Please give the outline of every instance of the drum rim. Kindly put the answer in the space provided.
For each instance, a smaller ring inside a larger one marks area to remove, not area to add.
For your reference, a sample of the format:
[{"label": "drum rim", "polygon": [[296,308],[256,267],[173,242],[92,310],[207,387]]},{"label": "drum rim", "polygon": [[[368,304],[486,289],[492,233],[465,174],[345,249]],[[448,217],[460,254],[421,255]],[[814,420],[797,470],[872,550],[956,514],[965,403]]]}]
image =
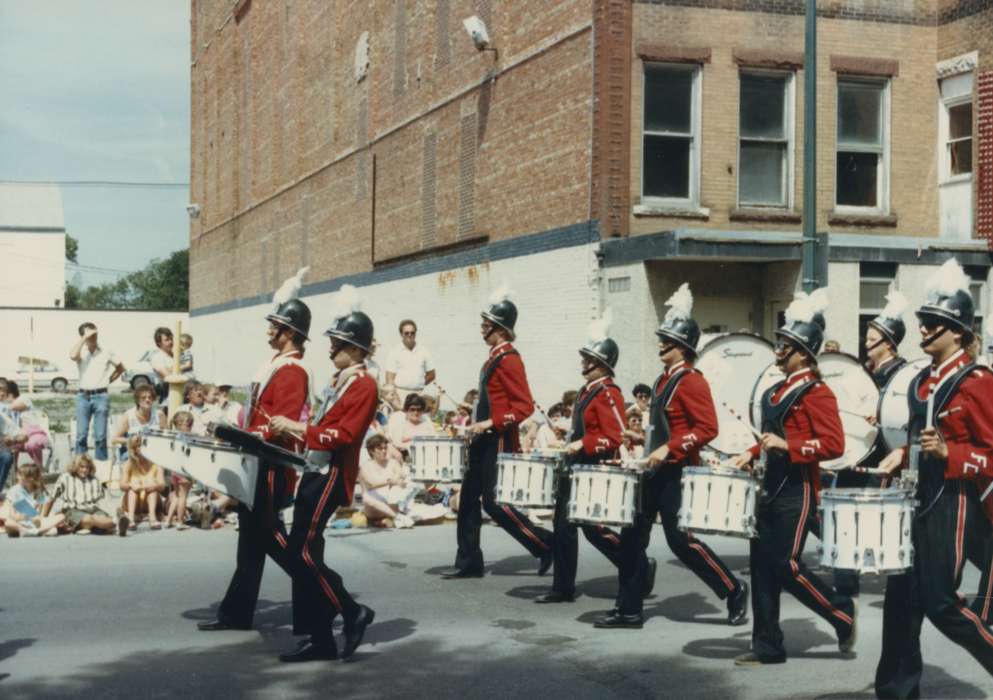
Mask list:
[{"label": "drum rim", "polygon": [[737,478],[743,478],[753,481],[755,480],[750,473],[744,470],[732,467],[700,465],[688,465],[683,467],[683,474],[688,472],[692,474],[715,473],[719,475],[730,476]]},{"label": "drum rim", "polygon": [[718,335],[707,342],[698,352],[698,358],[712,345],[733,337],[746,337],[758,340],[770,349],[775,347],[774,343],[758,333],[741,331],[734,331],[725,333]]},{"label": "drum rim", "polygon": [[910,369],[921,363],[921,367],[916,367],[918,373],[931,362],[929,358],[918,358],[906,362],[905,365],[892,375],[884,386],[880,390],[876,410],[877,423],[879,426],[879,435],[885,447],[891,451],[899,447],[903,447],[906,442],[899,445],[890,445],[886,437],[886,431],[883,426],[882,420],[882,411],[883,401],[888,389],[898,374],[902,372],[906,369]]},{"label": "drum rim", "polygon": [[432,442],[436,442],[459,443],[464,444],[464,439],[455,437],[443,436],[415,436],[411,438],[412,444]]},{"label": "drum rim", "polygon": [[637,471],[623,467],[619,465],[587,464],[577,463],[570,466],[572,473],[581,472],[594,472],[615,473],[625,475],[630,475],[636,477],[641,474]]},{"label": "drum rim", "polygon": [[825,500],[852,502],[908,501],[913,501],[915,496],[913,489],[896,488],[850,487],[836,487],[821,490],[820,494],[822,507]]},{"label": "drum rim", "polygon": [[498,455],[497,462],[498,465],[511,462],[522,461],[545,464],[556,463],[560,462],[561,458],[546,457],[529,453],[504,453]]}]

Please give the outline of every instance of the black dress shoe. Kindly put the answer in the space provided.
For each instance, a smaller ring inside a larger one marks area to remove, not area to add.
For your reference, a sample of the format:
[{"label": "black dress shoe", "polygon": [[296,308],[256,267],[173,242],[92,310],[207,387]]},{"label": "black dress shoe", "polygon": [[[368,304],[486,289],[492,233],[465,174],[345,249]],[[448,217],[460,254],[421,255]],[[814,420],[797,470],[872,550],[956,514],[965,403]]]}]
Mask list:
[{"label": "black dress shoe", "polygon": [[197,622],[197,628],[201,631],[217,631],[240,630],[250,630],[252,625],[244,625],[234,624],[219,618],[213,620]]},{"label": "black dress shoe", "polygon": [[369,606],[361,605],[358,613],[354,619],[345,623],[345,644],[341,656],[342,659],[347,659],[352,656],[356,649],[361,643],[363,637],[367,627],[374,621],[375,613]]},{"label": "black dress shoe", "polygon": [[609,629],[641,629],[643,626],[643,618],[641,614],[623,614],[612,610],[608,615],[594,623],[594,628]]},{"label": "black dress shoe", "polygon": [[575,594],[566,594],[553,590],[548,593],[541,595],[534,599],[534,603],[541,604],[566,603],[574,602]]},{"label": "black dress shoe", "polygon": [[785,663],[787,657],[761,657],[753,652],[749,652],[738,656],[734,660],[734,665],[741,667],[756,667],[764,665],[779,664]]},{"label": "black dress shoe", "polygon": [[336,647],[333,640],[317,642],[311,638],[300,642],[294,651],[279,655],[279,661],[286,663],[293,663],[324,660],[325,661],[338,659]]},{"label": "black dress shoe", "polygon": [[441,572],[441,578],[446,579],[480,578],[484,576],[484,571],[476,571],[453,568]]},{"label": "black dress shoe", "polygon": [[538,576],[544,576],[551,568],[554,561],[554,557],[552,552],[550,549],[549,551],[541,555],[539,559],[539,564],[537,572]]},{"label": "black dress shoe", "polygon": [[654,588],[657,569],[657,559],[649,557],[647,560],[647,569],[642,594],[644,599],[651,594]]},{"label": "black dress shoe", "polygon": [[743,625],[747,620],[749,601],[749,588],[747,583],[739,579],[738,584],[738,590],[729,597],[727,602],[728,614],[728,623],[733,626]]}]

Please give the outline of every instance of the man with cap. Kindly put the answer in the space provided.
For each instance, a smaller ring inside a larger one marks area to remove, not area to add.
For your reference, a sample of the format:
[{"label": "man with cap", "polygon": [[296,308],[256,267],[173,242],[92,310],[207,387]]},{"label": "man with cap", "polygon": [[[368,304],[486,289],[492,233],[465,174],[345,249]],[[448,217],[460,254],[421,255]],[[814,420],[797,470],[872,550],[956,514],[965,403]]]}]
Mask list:
[{"label": "man with cap", "polygon": [[848,654],[856,642],[856,611],[854,599],[835,591],[811,572],[801,559],[806,538],[815,521],[820,462],[842,456],[845,440],[836,398],[817,373],[816,357],[823,342],[823,313],[827,305],[826,289],[819,289],[809,296],[802,294],[787,308],[785,325],[776,331],[776,364],[787,377],[763,393],[761,441],[735,459],[735,465],[743,469],[762,454],[765,458],[761,500],[757,508],[757,538],[750,541],[753,625],[751,651],[734,659],[737,666],[753,666],[786,662],[786,652],[779,620],[779,600],[783,587],[835,628],[841,653]]},{"label": "man with cap", "polygon": [[498,453],[520,451],[519,425],[533,413],[534,405],[521,356],[512,344],[518,312],[506,289],[502,288],[491,296],[489,306],[481,312],[481,334],[490,351],[480,373],[479,394],[471,423],[467,429],[470,438],[468,466],[463,478],[457,522],[457,551],[454,568],[443,571],[442,576],[447,579],[476,578],[484,576],[484,558],[480,546],[481,512],[480,502],[493,521],[511,535],[539,560],[538,575],[544,574],[553,563],[552,532],[535,525],[522,513],[510,506],[495,503]]},{"label": "man with cap", "polygon": [[336,509],[352,502],[364,437],[374,417],[378,403],[378,385],[366,369],[365,361],[372,345],[374,328],[371,319],[358,308],[359,299],[354,287],[346,284],[335,297],[340,313],[325,334],[330,338],[330,358],[336,371],[324,403],[309,424],[281,416],[273,416],[270,426],[274,433],[304,440],[307,450],[307,461],[318,470],[309,471],[302,476],[295,500],[292,530],[279,561],[293,580],[293,633],[307,636],[294,651],[280,655],[282,662],[299,662],[336,659],[338,655],[331,625],[338,614],[343,615],[345,641],[340,658],[349,659],[361,642],[366,629],[373,621],[375,613],[372,609],[355,601],[345,587],[341,576],[324,562],[324,528]]},{"label": "man with cap", "polygon": [[915,485],[918,504],[912,526],[914,557],[912,570],[888,578],[884,603],[883,643],[874,686],[878,697],[919,697],[923,662],[920,645],[921,627],[925,616],[949,639],[969,652],[993,676],[993,632],[957,593],[966,553],[989,540],[991,527],[988,517],[992,509],[988,497],[993,474],[993,372],[975,363],[967,351],[973,340],[974,303],[970,291],[968,278],[954,259],[949,259],[927,282],[925,303],[917,310],[923,350],[931,359],[931,366],[922,370],[911,382],[908,392],[910,418],[906,445],[891,452],[879,466],[891,474],[902,468],[905,481]]},{"label": "man with cap", "polygon": [[[286,532],[279,513],[290,501],[296,481],[296,473],[292,468],[266,464],[260,461],[253,509],[239,503],[237,511],[239,522],[236,569],[215,619],[198,623],[198,628],[204,632],[251,628],[267,554],[274,557],[280,556],[285,548]],[[310,395],[310,375],[301,362],[311,323],[311,312],[307,305],[293,295],[268,314],[268,344],[277,354],[262,366],[253,378],[245,418],[245,429],[280,447],[298,452],[302,450],[302,441],[294,436],[274,433],[269,422],[274,416],[282,416],[292,420],[300,419]]]},{"label": "man with cap", "polygon": [[685,282],[667,302],[670,308],[657,332],[660,358],[665,368],[653,386],[646,443],[648,473],[642,483],[640,512],[636,514],[633,526],[623,528],[621,534],[621,563],[618,574],[619,583],[616,608],[594,625],[600,628],[641,628],[643,624],[643,602],[654,576],[654,561],[645,556],[655,518],[660,516],[666,540],[672,552],[722,599],[727,601],[729,624],[742,624],[746,619],[748,602],[747,585],[737,579],[727,566],[706,544],[678,529],[682,467],[699,463],[700,450],[717,435],[718,421],[709,385],[701,373],[693,367],[700,335],[699,326],[691,316],[693,297]]},{"label": "man with cap", "polygon": [[[565,451],[567,465],[598,463],[617,458],[625,427],[623,417],[624,403],[621,391],[614,381],[614,373],[619,356],[619,349],[615,341],[608,336],[609,310],[602,319],[591,324],[589,342],[579,350],[584,386],[580,389],[573,407],[571,431]],[[554,562],[553,583],[551,591],[535,599],[535,603],[558,603],[574,601],[578,554],[577,526],[568,521],[571,481],[566,474],[560,474],[557,481],[554,521]],[[604,526],[582,525],[585,538],[616,566],[620,566],[620,537]]]}]

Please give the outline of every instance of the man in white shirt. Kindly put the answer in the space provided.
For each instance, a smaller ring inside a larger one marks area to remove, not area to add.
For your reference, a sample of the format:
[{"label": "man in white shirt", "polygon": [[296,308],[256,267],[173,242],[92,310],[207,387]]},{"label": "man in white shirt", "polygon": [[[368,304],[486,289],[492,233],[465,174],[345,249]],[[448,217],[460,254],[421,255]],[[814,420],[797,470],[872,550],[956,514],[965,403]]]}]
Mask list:
[{"label": "man in white shirt", "polygon": [[87,443],[92,418],[95,444],[95,459],[101,461],[108,460],[107,431],[109,408],[108,386],[124,372],[125,368],[114,352],[99,346],[96,325],[86,321],[77,328],[81,339],[70,350],[70,359],[77,364],[79,375],[79,390],[76,397],[76,414],[77,436],[75,448],[75,454],[86,454],[88,447]]},{"label": "man in white shirt", "polygon": [[405,319],[398,324],[402,342],[390,354],[385,365],[386,393],[390,393],[394,387],[402,402],[410,393],[419,393],[435,379],[435,372],[428,350],[416,344],[417,326],[413,320]]},{"label": "man in white shirt", "polygon": [[156,375],[156,387],[160,401],[165,402],[168,396],[168,385],[164,379],[174,373],[174,338],[171,330],[165,327],[160,327],[155,330],[153,337],[156,347],[156,352],[150,357],[150,363]]}]

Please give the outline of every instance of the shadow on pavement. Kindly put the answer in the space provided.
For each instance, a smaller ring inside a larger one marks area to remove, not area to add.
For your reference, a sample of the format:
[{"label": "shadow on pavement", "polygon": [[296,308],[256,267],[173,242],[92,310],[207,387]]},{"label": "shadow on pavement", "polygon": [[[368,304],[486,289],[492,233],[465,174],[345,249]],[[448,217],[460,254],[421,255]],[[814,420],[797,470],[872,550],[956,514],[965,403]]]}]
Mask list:
[{"label": "shadow on pavement", "polygon": [[[935,666],[925,664],[921,685],[921,697],[937,699],[958,699],[969,700],[980,699],[989,697],[988,693],[982,689],[970,683],[962,681],[948,674],[945,670]],[[843,692],[823,694],[816,696],[815,700],[843,700],[849,698],[856,700],[875,698],[874,687],[870,684],[858,692]]]},{"label": "shadow on pavement", "polygon": [[3,661],[13,656],[22,649],[32,646],[38,640],[35,638],[18,638],[0,642],[0,661]]}]

